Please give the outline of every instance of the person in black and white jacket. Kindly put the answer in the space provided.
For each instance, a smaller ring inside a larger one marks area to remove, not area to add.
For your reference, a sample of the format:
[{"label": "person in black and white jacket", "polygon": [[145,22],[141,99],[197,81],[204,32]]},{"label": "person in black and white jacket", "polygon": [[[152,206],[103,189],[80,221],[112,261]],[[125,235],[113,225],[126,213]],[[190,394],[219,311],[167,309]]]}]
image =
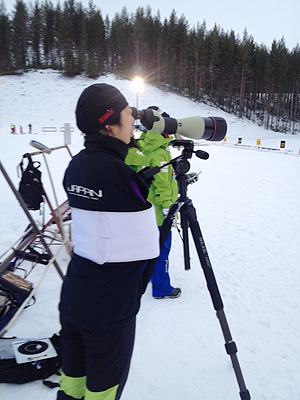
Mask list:
[{"label": "person in black and white jacket", "polygon": [[134,120],[130,107],[122,94],[113,86],[100,83],[89,86],[84,90],[78,101],[76,111],[77,125],[85,135],[85,148],[73,157],[66,171],[63,183],[71,206],[74,244],[73,253],[62,288],[60,305],[62,364],[61,384],[57,399],[116,400],[120,398],[128,375],[135,334],[135,320],[140,306],[142,275],[146,261],[159,256],[159,240],[154,208],[147,200],[148,188],[144,181],[129,167],[124,163],[132,133]]}]

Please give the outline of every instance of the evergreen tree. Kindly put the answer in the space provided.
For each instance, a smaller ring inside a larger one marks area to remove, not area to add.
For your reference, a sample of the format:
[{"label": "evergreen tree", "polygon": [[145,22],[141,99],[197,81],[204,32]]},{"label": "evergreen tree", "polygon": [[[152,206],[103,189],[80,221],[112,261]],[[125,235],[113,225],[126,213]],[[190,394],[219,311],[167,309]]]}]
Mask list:
[{"label": "evergreen tree", "polygon": [[204,20],[202,25],[197,24],[197,27],[192,29],[189,36],[189,53],[190,57],[189,68],[190,73],[188,86],[190,95],[198,102],[202,98],[204,91],[204,85],[205,67],[207,54],[206,49],[205,42],[207,33],[206,28],[206,24]]},{"label": "evergreen tree", "polygon": [[154,83],[158,83],[160,80],[161,58],[162,44],[162,27],[160,15],[159,10],[152,20],[151,32],[149,32],[149,39],[151,40],[150,45],[151,46],[150,51],[151,56],[152,60],[152,66],[148,70],[148,80]]},{"label": "evergreen tree", "polygon": [[275,39],[272,43],[270,54],[269,88],[268,101],[268,106],[267,129],[270,127],[278,132],[279,129],[280,118],[282,115],[282,97],[284,92],[286,88],[287,70],[287,50],[285,44],[284,39],[281,39],[278,43]]},{"label": "evergreen tree", "polygon": [[188,23],[184,15],[182,15],[179,20],[176,29],[176,62],[176,86],[179,92],[181,93],[187,88],[188,84],[188,70],[187,72],[188,64],[188,47],[189,43],[188,36]]},{"label": "evergreen tree", "polygon": [[160,41],[161,29],[160,17],[159,12],[153,19],[151,7],[147,5],[146,10],[140,7],[137,10],[133,20],[133,41],[135,49],[135,61],[134,69],[136,73],[142,73],[147,76],[148,81],[154,82],[159,79],[157,74],[160,67],[160,53],[159,46],[161,45]]},{"label": "evergreen tree", "polygon": [[251,109],[250,104],[250,100],[249,96],[251,95],[253,89],[251,83],[252,69],[253,55],[255,47],[254,41],[252,35],[248,36],[247,30],[245,28],[243,36],[243,39],[240,46],[240,79],[239,112],[239,117],[246,115],[249,119],[248,113]]},{"label": "evergreen tree", "polygon": [[289,119],[292,124],[291,130],[292,128],[292,133],[295,133],[296,122],[300,120],[300,48],[298,44],[293,50],[290,56],[288,76],[289,76],[290,92],[292,94],[290,108]]},{"label": "evergreen tree", "polygon": [[42,43],[43,29],[43,25],[41,11],[37,0],[35,3],[33,14],[31,18],[30,40],[32,49],[32,56],[31,65],[35,68],[40,68],[42,65],[41,55]]},{"label": "evergreen tree", "polygon": [[107,70],[109,69],[109,52],[108,43],[110,35],[111,29],[111,25],[108,14],[106,16],[104,22],[105,39],[104,42],[104,60],[103,58],[104,65],[104,69]]},{"label": "evergreen tree", "polygon": [[126,7],[123,7],[121,14],[117,13],[112,21],[111,28],[111,34],[109,42],[110,50],[110,54],[112,66],[112,69],[124,74],[126,77],[130,72],[134,63],[133,56],[134,52],[133,35],[133,25],[132,20],[129,16]]},{"label": "evergreen tree", "polygon": [[172,90],[176,90],[176,42],[177,38],[176,33],[177,24],[178,22],[176,13],[174,9],[173,9],[170,16],[169,21],[165,21],[165,29],[166,33],[165,40],[165,83],[167,83]]},{"label": "evergreen tree", "polygon": [[233,31],[225,33],[224,31],[220,31],[219,42],[219,74],[217,86],[217,103],[220,107],[229,112],[234,112],[235,108],[236,101],[237,83],[237,62],[238,46],[238,42]]},{"label": "evergreen tree", "polygon": [[255,98],[254,111],[254,120],[257,121],[261,125],[263,125],[265,120],[265,113],[267,109],[267,82],[269,67],[269,53],[267,48],[264,44],[256,47],[255,54],[255,64],[253,77],[254,85],[254,94]]},{"label": "evergreen tree", "polygon": [[86,30],[87,32],[86,36],[87,58],[88,58],[86,71],[88,76],[94,78],[100,75],[104,70],[105,43],[105,27],[100,12],[90,3],[86,25]]},{"label": "evergreen tree", "polygon": [[76,34],[77,27],[76,24],[76,8],[74,0],[67,0],[64,4],[64,9],[62,15],[58,40],[59,42],[59,47],[63,49],[64,73],[69,76],[73,76],[80,73],[78,63],[78,54],[76,46],[76,38],[79,42],[79,38]]},{"label": "evergreen tree", "polygon": [[43,38],[42,38],[44,58],[43,62],[45,67],[49,67],[56,68],[57,64],[56,54],[57,29],[56,24],[56,12],[51,1],[46,0],[42,6],[42,11],[44,23],[43,28]]},{"label": "evergreen tree", "polygon": [[158,59],[157,82],[160,84],[165,84],[167,79],[169,60],[168,62],[167,42],[167,38],[168,24],[167,19],[163,19],[165,20],[161,26],[161,30],[158,45]]},{"label": "evergreen tree", "polygon": [[210,86],[209,89],[210,101],[212,101],[216,94],[217,87],[220,71],[220,28],[215,24],[213,29],[208,37],[209,48],[208,69],[208,81]]},{"label": "evergreen tree", "polygon": [[62,70],[64,69],[64,20],[62,11],[60,5],[60,3],[58,3],[56,8],[54,12],[54,32],[55,40],[54,51],[55,55],[54,56],[55,62],[57,69]]},{"label": "evergreen tree", "polygon": [[3,0],[0,3],[0,74],[10,72],[12,68],[11,49],[11,26],[9,18],[6,14],[5,6]]},{"label": "evergreen tree", "polygon": [[13,60],[14,68],[17,70],[21,69],[25,70],[27,66],[27,60],[28,38],[28,14],[27,9],[25,3],[21,0],[16,0],[15,7],[13,14],[12,29],[12,44]]},{"label": "evergreen tree", "polygon": [[138,7],[135,14],[134,18],[133,29],[133,38],[135,50],[135,62],[134,64],[135,72],[139,74],[143,69],[144,65],[144,38],[145,40],[144,33],[144,11],[143,7]]}]

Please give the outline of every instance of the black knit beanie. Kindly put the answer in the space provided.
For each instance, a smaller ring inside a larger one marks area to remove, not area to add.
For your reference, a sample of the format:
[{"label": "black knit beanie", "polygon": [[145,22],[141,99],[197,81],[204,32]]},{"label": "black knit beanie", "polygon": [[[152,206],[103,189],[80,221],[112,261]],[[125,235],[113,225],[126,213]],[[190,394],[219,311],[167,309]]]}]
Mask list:
[{"label": "black knit beanie", "polygon": [[82,93],[78,101],[76,109],[76,118],[78,127],[84,134],[93,134],[97,133],[108,124],[112,123],[120,113],[128,104],[126,100],[119,90],[113,86],[102,83],[94,84],[86,88]]}]

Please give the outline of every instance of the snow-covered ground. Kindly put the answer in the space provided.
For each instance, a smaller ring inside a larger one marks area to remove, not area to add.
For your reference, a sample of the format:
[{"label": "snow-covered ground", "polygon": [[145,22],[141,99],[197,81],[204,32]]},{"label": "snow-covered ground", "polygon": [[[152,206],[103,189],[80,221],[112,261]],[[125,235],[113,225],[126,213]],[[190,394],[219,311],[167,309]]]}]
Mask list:
[{"label": "snow-covered ground", "polygon": [[[206,162],[195,157],[191,159],[191,171],[202,172],[197,183],[189,187],[188,195],[193,201],[223,301],[225,311],[233,338],[239,349],[238,356],[245,381],[253,400],[300,400],[300,337],[299,333],[300,233],[300,135],[286,135],[267,131],[248,121],[244,121],[218,110],[146,85],[145,89],[139,96],[139,109],[155,104],[177,118],[199,115],[224,117],[228,125],[227,142],[209,143],[204,141],[201,148],[211,154]],[[232,400],[241,398],[229,356],[225,352],[223,335],[213,307],[202,270],[190,235],[191,271],[184,271],[182,241],[174,229],[170,261],[170,274],[173,285],[182,287],[182,296],[175,300],[153,300],[149,286],[143,298],[138,320],[136,341],[129,378],[121,400]],[[129,81],[118,79],[111,75],[92,81],[83,77],[67,78],[54,71],[34,71],[21,76],[0,76],[0,119],[1,161],[16,186],[19,182],[16,168],[24,153],[35,151],[29,144],[30,140],[37,140],[51,147],[64,145],[64,137],[60,130],[64,123],[71,123],[73,129],[70,148],[73,155],[82,148],[83,140],[75,124],[74,111],[79,94],[89,84],[100,81],[112,84],[121,90],[131,105],[136,105],[136,96]],[[29,338],[49,337],[59,331],[58,306],[61,280],[52,266],[37,293],[36,304],[24,311],[6,335]],[[0,172],[1,193],[0,200],[0,254],[15,242],[27,227],[27,220]],[[50,390],[37,381],[21,385],[0,384],[1,400],[55,400],[56,389]],[[46,156],[54,181],[59,202],[66,198],[61,185],[62,176],[71,156],[63,148]],[[47,192],[52,193],[43,156],[37,156],[42,164],[42,179]],[[68,254],[63,250],[58,259],[59,265],[65,272],[68,262]],[[38,265],[28,279],[34,283],[44,271],[44,267]],[[10,123],[16,124],[17,135],[10,134]],[[57,132],[45,133],[42,127],[55,127]],[[262,147],[275,150],[257,149],[256,142],[260,138]],[[33,135],[27,134],[30,122],[33,127]],[[35,219],[42,219],[38,212],[31,212]],[[285,140],[285,149],[280,149],[280,142]],[[173,156],[179,155],[178,150],[172,149]],[[238,138],[242,138],[242,145],[237,145]],[[20,124],[25,134],[19,134]]]}]

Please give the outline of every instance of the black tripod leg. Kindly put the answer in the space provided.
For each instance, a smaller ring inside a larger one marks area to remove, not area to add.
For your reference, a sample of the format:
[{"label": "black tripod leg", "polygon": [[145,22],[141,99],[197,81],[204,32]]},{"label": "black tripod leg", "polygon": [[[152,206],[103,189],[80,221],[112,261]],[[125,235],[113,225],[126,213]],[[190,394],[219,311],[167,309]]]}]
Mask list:
[{"label": "black tripod leg", "polygon": [[183,210],[180,210],[180,217],[182,232],[183,241],[184,261],[185,270],[189,270],[190,268],[190,253],[189,249],[188,230],[188,225],[189,227],[188,221]]},{"label": "black tripod leg", "polygon": [[230,356],[234,371],[236,376],[240,391],[240,398],[243,400],[251,400],[250,394],[246,387],[242,373],[237,356],[237,347],[232,338],[225,314],[221,297],[213,271],[205,244],[196,215],[196,211],[191,202],[182,208],[182,209],[189,223],[195,245],[206,280],[208,289],[218,318],[220,323],[225,341],[225,346],[227,354]]}]

